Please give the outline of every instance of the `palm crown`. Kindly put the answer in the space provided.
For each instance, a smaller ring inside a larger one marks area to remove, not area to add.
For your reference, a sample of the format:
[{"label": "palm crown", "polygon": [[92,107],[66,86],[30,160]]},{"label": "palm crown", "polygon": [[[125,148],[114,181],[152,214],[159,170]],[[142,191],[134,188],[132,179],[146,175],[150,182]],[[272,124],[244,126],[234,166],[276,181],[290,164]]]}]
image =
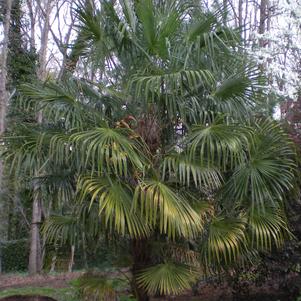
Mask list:
[{"label": "palm crown", "polygon": [[75,50],[80,55],[82,64],[93,70],[93,77],[86,73],[80,80],[70,76],[59,83],[51,80],[39,85],[24,85],[23,91],[24,98],[21,103],[28,111],[40,111],[43,115],[43,123],[38,125],[28,121],[23,127],[16,127],[11,135],[5,139],[6,145],[5,158],[12,171],[19,175],[25,174],[32,177],[38,169],[41,189],[45,199],[69,208],[70,216],[53,216],[46,221],[43,229],[50,241],[61,240],[72,244],[84,242],[81,233],[86,232],[86,243],[107,232],[127,238],[143,252],[143,246],[147,238],[148,258],[135,254],[138,248],[132,247],[134,283],[137,287],[151,294],[159,293],[164,294],[177,293],[186,288],[201,275],[235,263],[246,261],[257,251],[269,250],[273,245],[280,246],[290,234],[285,219],[285,194],[293,187],[295,169],[293,148],[287,136],[276,122],[262,117],[255,117],[252,110],[262,95],[262,78],[240,49],[237,33],[222,25],[223,9],[212,13],[189,1],[126,0],[113,4],[109,1],[101,1],[98,9],[89,5],[79,6],[77,13],[81,24]]}]

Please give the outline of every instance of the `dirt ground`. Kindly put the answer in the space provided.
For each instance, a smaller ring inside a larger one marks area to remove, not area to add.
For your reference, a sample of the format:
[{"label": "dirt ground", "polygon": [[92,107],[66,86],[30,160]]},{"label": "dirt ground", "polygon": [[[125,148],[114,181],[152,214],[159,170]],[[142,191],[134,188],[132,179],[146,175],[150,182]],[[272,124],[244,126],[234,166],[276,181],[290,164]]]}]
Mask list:
[{"label": "dirt ground", "polygon": [[[180,297],[175,297],[155,298],[150,300],[157,301],[206,301],[277,301],[296,301],[300,295],[301,279],[300,274],[296,274],[285,281],[287,286],[280,285],[283,283],[283,279],[271,279],[268,281],[256,285],[248,283],[238,289],[225,283],[204,283],[199,285],[195,292],[198,295],[194,297],[192,291],[189,291]],[[0,291],[9,288],[36,287],[64,288],[69,286],[69,281],[79,277],[83,272],[74,272],[70,273],[51,275],[23,276],[9,275],[0,275]]]},{"label": "dirt ground", "polygon": [[83,272],[74,272],[72,273],[67,273],[55,275],[46,275],[40,274],[42,275],[28,276],[4,275],[0,275],[0,291],[8,288],[33,287],[43,287],[62,288],[70,286],[68,283],[69,281],[79,277]]}]

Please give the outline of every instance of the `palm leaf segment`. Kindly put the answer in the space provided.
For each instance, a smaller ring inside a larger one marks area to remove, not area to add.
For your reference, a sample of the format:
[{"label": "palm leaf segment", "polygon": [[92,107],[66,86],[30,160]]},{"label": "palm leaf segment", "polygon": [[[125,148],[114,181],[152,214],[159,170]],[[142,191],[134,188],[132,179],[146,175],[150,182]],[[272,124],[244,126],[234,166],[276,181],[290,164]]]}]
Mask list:
[{"label": "palm leaf segment", "polygon": [[202,227],[202,222],[199,215],[195,212],[186,200],[162,182],[153,180],[140,182],[135,191],[134,202],[134,211],[139,212],[146,222],[154,227],[158,223],[160,233],[168,234],[168,236],[174,238],[177,236],[190,237],[194,237],[198,234]]},{"label": "palm leaf segment", "polygon": [[104,219],[106,227],[110,232],[115,231],[122,235],[128,234],[132,237],[140,238],[139,237],[147,236],[149,232],[148,224],[135,213],[131,212],[132,204],[132,197],[130,188],[118,181],[111,178],[89,177],[84,177],[79,181],[78,189],[81,194],[81,199],[84,200],[88,195],[90,200],[91,205],[96,201],[99,205],[99,216]]},{"label": "palm leaf segment", "polygon": [[160,293],[165,295],[178,294],[184,290],[190,288],[192,283],[196,281],[198,273],[190,267],[185,265],[176,264],[167,262],[149,268],[143,271],[139,274],[137,278],[140,285],[146,289],[150,294]]}]

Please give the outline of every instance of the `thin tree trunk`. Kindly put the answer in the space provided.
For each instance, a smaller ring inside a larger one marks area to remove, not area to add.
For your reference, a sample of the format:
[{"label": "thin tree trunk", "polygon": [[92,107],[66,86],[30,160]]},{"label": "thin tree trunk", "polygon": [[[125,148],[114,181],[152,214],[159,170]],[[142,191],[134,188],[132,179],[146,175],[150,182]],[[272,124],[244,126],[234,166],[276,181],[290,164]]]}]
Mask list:
[{"label": "thin tree trunk", "polygon": [[73,268],[74,262],[75,247],[73,244],[71,247],[71,253],[70,260],[68,266],[68,272],[69,272],[71,273]]},{"label": "thin tree trunk", "polygon": [[[11,16],[12,0],[5,0],[7,1],[2,3],[4,7],[6,2],[4,19],[3,28],[2,52],[0,59],[0,136],[4,135],[5,129],[5,121],[7,106],[8,97],[7,84],[7,58],[8,54],[9,36],[10,22]],[[0,159],[0,198],[3,193],[3,163]],[[2,273],[2,254],[1,250],[2,246],[0,241],[0,273]]]},{"label": "thin tree trunk", "polygon": [[[261,0],[260,7],[260,17],[258,31],[259,34],[264,34],[266,30],[267,16],[268,0]],[[264,38],[261,38],[259,42],[260,47],[265,47],[265,44],[266,42]]]},{"label": "thin tree trunk", "polygon": [[[40,230],[40,225],[42,221],[42,206],[41,197],[38,192],[39,188],[35,182],[34,185],[34,196],[32,212],[31,234],[30,245],[29,268],[29,273],[32,274],[40,273],[42,268],[42,252]],[[45,10],[44,21],[41,38],[41,47],[39,53],[39,67],[37,71],[37,76],[39,80],[44,81],[46,77],[47,51],[48,40],[50,27],[50,15],[52,8],[52,0],[47,0]],[[42,119],[43,117],[41,112],[38,112],[37,119],[37,123],[42,123]],[[36,176],[39,176],[38,172],[36,172]]]},{"label": "thin tree trunk", "polygon": [[[5,120],[7,107],[7,103],[9,95],[7,89],[7,58],[8,54],[9,36],[9,32],[11,16],[12,0],[7,0],[3,3],[6,3],[4,20],[3,29],[2,53],[0,60],[0,136],[4,135],[5,129]],[[3,192],[3,163],[0,159],[0,196]]]},{"label": "thin tree trunk", "polygon": [[41,203],[39,193],[35,190],[34,196],[32,212],[31,235],[30,244],[29,267],[29,274],[31,275],[35,274],[40,273],[42,268],[41,255],[41,248],[40,229],[40,225],[42,220],[42,216]]},{"label": "thin tree trunk", "polygon": [[[62,67],[59,74],[59,79],[63,79],[74,73],[76,69],[76,67],[81,55],[84,48],[85,47],[82,40],[83,38],[83,31],[79,31],[79,32],[76,39],[74,43],[71,51],[69,55],[68,55],[66,51],[63,57],[63,62]],[[94,8],[94,1],[89,0],[85,0],[85,9],[89,9],[93,10]]]},{"label": "thin tree trunk", "polygon": [[239,28],[242,29],[243,23],[243,5],[242,7],[243,2],[244,1],[240,0],[238,2],[238,20]]}]

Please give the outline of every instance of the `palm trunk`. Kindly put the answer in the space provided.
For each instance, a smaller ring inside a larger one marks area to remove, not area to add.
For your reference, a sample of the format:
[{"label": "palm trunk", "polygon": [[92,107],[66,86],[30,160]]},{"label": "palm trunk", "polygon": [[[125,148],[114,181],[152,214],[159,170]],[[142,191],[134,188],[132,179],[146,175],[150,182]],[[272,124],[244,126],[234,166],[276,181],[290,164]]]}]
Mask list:
[{"label": "palm trunk", "polygon": [[132,289],[138,301],[149,301],[150,299],[146,291],[142,287],[138,285],[136,277],[138,272],[145,268],[149,265],[150,261],[150,250],[148,245],[147,240],[133,240],[132,243],[132,251],[133,261],[132,272],[133,276],[132,285]]}]

